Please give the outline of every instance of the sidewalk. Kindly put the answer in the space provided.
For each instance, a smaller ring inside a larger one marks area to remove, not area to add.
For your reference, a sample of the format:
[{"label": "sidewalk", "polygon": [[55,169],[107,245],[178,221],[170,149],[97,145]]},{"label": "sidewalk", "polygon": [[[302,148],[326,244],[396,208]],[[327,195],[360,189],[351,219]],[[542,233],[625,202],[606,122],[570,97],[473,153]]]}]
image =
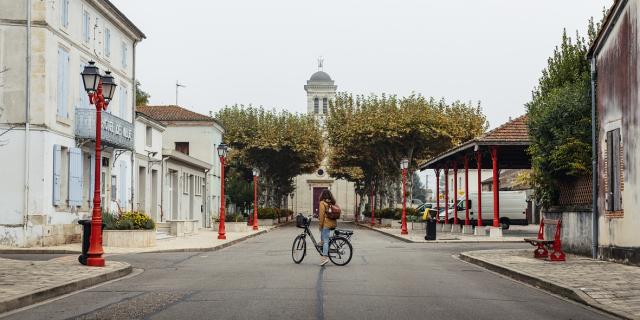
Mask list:
[{"label": "sidewalk", "polygon": [[20,308],[58,296],[98,284],[103,282],[122,277],[132,272],[132,267],[126,263],[107,260],[106,266],[101,268],[84,266],[79,264],[76,256],[69,256],[47,261],[25,261],[0,258],[0,314],[12,310]]},{"label": "sidewalk", "polygon": [[[142,248],[103,247],[105,254],[149,253],[172,252],[182,252],[211,251],[220,249],[254,236],[268,232],[279,226],[261,226],[258,231],[236,232],[226,232],[226,240],[221,240],[217,239],[218,233],[210,229],[200,229],[198,234],[182,237],[173,237],[156,240],[156,246],[152,247]],[[36,254],[57,253],[81,253],[81,243],[73,243],[64,245],[57,246],[24,248],[4,247],[0,246],[0,253],[8,254],[13,253],[32,253]]]},{"label": "sidewalk", "polygon": [[425,229],[417,229],[411,230],[411,223],[408,223],[408,235],[400,235],[400,228],[380,227],[379,226],[371,227],[370,224],[358,224],[358,225],[384,234],[395,238],[402,241],[416,243],[524,243],[524,238],[529,237],[536,237],[538,225],[522,226],[511,226],[511,230],[505,230],[503,237],[478,236],[466,234],[439,231],[439,226],[436,226],[437,230],[436,235],[436,240],[428,241],[424,239],[425,233]]},{"label": "sidewalk", "polygon": [[602,261],[574,255],[567,255],[567,261],[558,263],[533,258],[533,248],[526,250],[489,250],[466,252],[460,254],[461,259],[503,274],[515,279],[541,288],[591,306],[601,310],[628,319],[640,319],[640,268],[611,262]]}]

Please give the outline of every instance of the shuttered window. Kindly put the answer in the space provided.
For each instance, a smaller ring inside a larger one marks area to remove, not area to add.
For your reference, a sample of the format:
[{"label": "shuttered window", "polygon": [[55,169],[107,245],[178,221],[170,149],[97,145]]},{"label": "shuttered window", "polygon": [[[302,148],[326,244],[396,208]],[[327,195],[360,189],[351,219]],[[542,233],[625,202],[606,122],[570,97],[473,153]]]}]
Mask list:
[{"label": "shuttered window", "polygon": [[69,206],[73,206],[78,207],[82,206],[82,197],[83,175],[83,164],[82,153],[81,149],[77,148],[69,148],[69,175],[68,184]]},{"label": "shuttered window", "polygon": [[52,193],[52,202],[54,206],[59,206],[62,204],[61,197],[61,187],[62,181],[61,177],[62,173],[62,147],[59,145],[53,145],[53,175],[52,180],[53,178]]},{"label": "shuttered window", "polygon": [[90,15],[88,11],[84,9],[83,14],[83,26],[82,30],[83,40],[85,43],[89,43],[90,39],[91,30]]},{"label": "shuttered window", "polygon": [[323,114],[327,114],[328,112],[328,100],[327,98],[323,98],[323,103],[322,101],[323,107]]},{"label": "shuttered window", "polygon": [[317,114],[319,113],[319,100],[318,98],[314,98],[314,113]]},{"label": "shuttered window", "polygon": [[104,53],[106,57],[110,57],[111,52],[111,48],[110,43],[111,33],[109,28],[105,28],[104,33]]},{"label": "shuttered window", "polygon": [[607,191],[606,203],[608,211],[618,211],[622,210],[622,204],[621,179],[622,176],[621,171],[621,159],[620,154],[621,140],[620,129],[616,129],[607,132],[606,144],[607,146]]},{"label": "shuttered window", "polygon": [[61,118],[68,118],[68,94],[69,58],[69,52],[65,49],[59,46],[58,51],[57,93],[57,116]]},{"label": "shuttered window", "polygon": [[60,22],[63,27],[68,27],[69,23],[69,0],[60,0]]}]

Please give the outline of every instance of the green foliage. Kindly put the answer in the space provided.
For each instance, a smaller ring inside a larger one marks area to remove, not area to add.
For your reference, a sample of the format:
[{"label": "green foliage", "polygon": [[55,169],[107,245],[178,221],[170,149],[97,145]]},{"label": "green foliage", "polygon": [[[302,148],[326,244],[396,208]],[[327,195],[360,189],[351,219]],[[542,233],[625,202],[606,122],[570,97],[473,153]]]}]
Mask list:
[{"label": "green foliage", "polygon": [[586,57],[589,45],[592,42],[596,27],[592,19],[589,23],[590,40],[586,40],[577,33],[574,40],[564,31],[561,43],[554,51],[553,56],[548,59],[548,65],[543,71],[538,85],[533,92],[532,101],[527,104],[529,133],[531,141],[529,152],[532,158],[532,173],[530,177],[538,198],[545,207],[556,203],[558,194],[557,185],[559,181],[591,175],[591,108],[590,85],[590,64]]},{"label": "green foliage", "polygon": [[410,162],[409,172],[415,171],[418,163],[434,156],[461,142],[477,137],[487,129],[487,122],[479,107],[457,101],[448,104],[445,100],[428,99],[418,94],[400,98],[394,95],[389,96],[385,95],[356,96],[346,93],[339,93],[330,106],[330,112],[326,121],[327,137],[330,149],[328,173],[333,177],[346,179],[355,183],[361,195],[367,194],[372,183],[378,186],[375,190],[376,194],[392,193],[398,187],[391,184],[400,180],[399,162],[406,156]]},{"label": "green foliage", "polygon": [[278,209],[276,208],[258,208],[258,219],[276,219],[278,216]]},{"label": "green foliage", "polygon": [[143,106],[148,104],[149,102],[150,94],[144,91],[140,88],[141,85],[139,81],[136,81],[136,106]]},{"label": "green foliage", "polygon": [[145,214],[140,212],[126,212],[119,215],[110,214],[110,213],[103,212],[103,221],[106,225],[104,230],[151,230],[155,229],[155,224],[153,220]]},{"label": "green foliage", "polygon": [[230,222],[246,222],[246,217],[244,216],[240,213],[235,213],[233,214],[229,214],[225,216],[225,221]]},{"label": "green foliage", "polygon": [[282,206],[283,198],[294,190],[293,179],[300,174],[313,172],[318,168],[323,157],[323,140],[321,131],[314,117],[310,115],[291,114],[285,111],[277,112],[249,106],[248,107],[235,105],[226,107],[217,113],[216,117],[225,128],[224,140],[232,149],[229,155],[229,166],[244,172],[250,172],[254,166],[261,170],[260,183],[264,187],[261,193],[265,195],[265,203],[270,206]]}]

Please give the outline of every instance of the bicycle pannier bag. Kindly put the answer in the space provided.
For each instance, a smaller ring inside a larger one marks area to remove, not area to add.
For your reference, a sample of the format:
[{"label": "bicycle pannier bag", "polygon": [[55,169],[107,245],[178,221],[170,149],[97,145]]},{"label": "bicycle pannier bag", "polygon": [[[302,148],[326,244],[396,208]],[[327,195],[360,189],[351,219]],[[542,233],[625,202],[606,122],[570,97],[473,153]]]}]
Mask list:
[{"label": "bicycle pannier bag", "polygon": [[329,205],[328,210],[326,213],[326,216],[330,219],[331,219],[335,220],[340,218],[341,213],[341,209],[338,205],[334,204],[333,205]]},{"label": "bicycle pannier bag", "polygon": [[296,218],[296,226],[299,228],[305,228],[305,227],[307,223],[307,218],[302,215],[298,215]]}]

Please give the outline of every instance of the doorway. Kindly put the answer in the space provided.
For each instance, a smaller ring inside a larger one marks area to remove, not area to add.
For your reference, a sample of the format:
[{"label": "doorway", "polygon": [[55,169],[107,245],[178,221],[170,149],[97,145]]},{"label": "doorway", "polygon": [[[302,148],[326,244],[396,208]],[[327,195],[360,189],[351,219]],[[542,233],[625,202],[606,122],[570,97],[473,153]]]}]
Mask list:
[{"label": "doorway", "polygon": [[319,213],[319,198],[322,192],[323,191],[329,189],[326,187],[314,187],[313,190],[313,213],[314,217],[317,217]]}]

